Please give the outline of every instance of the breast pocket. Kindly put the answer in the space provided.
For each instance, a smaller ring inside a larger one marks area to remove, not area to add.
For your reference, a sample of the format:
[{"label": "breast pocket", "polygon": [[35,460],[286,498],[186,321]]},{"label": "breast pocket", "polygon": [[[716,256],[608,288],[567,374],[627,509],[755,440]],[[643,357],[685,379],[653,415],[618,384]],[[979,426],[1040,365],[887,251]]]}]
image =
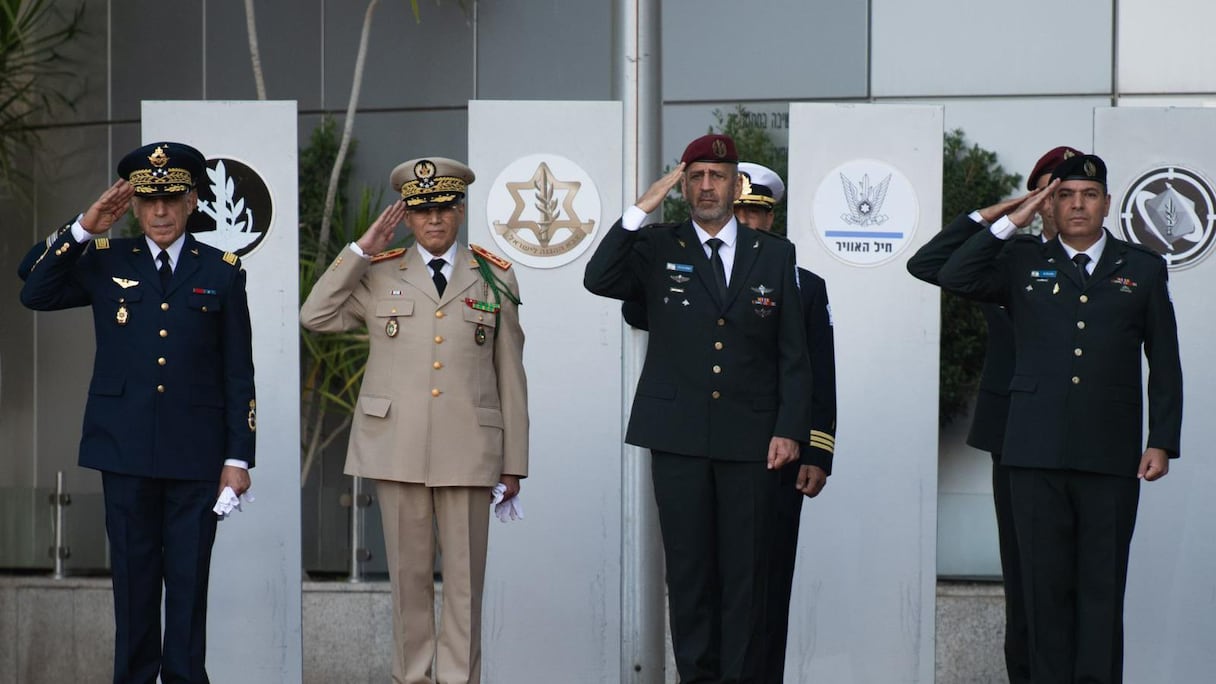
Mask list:
[{"label": "breast pocket", "polygon": [[209,291],[204,292],[194,292],[189,295],[187,299],[187,305],[189,309],[202,313],[219,313],[222,309],[222,301],[217,292]]},{"label": "breast pocket", "polygon": [[463,317],[466,322],[491,328],[496,327],[497,319],[497,314],[492,312],[478,310],[466,305],[463,311]]}]

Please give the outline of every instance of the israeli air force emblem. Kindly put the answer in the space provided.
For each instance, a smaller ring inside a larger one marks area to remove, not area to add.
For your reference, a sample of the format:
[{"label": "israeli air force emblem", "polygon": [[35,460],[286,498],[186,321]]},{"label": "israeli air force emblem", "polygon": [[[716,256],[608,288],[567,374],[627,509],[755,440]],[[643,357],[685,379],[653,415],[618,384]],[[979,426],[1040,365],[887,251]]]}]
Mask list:
[{"label": "israeli air force emblem", "polygon": [[813,231],[830,254],[849,265],[874,266],[892,260],[910,244],[919,219],[919,205],[914,186],[899,169],[883,161],[872,159],[856,159],[838,166],[822,178],[813,197]]},{"label": "israeli air force emblem", "polygon": [[1132,182],[1119,204],[1119,224],[1125,240],[1150,248],[1163,257],[1171,270],[1182,270],[1195,265],[1211,251],[1214,239],[1213,227],[1216,221],[1216,196],[1211,183],[1199,171],[1176,165],[1153,168],[1142,174]]},{"label": "israeli air force emblem", "polygon": [[487,220],[493,239],[513,260],[536,268],[555,268],[573,261],[591,246],[596,226],[601,214],[599,193],[591,176],[572,160],[553,154],[538,154],[517,159],[500,172],[490,189],[486,204]]},{"label": "israeli air force emblem", "polygon": [[187,230],[199,241],[220,250],[244,257],[257,249],[271,230],[274,210],[272,194],[265,180],[253,167],[236,159],[222,157],[207,160],[206,178],[198,183],[198,207],[188,220]]}]

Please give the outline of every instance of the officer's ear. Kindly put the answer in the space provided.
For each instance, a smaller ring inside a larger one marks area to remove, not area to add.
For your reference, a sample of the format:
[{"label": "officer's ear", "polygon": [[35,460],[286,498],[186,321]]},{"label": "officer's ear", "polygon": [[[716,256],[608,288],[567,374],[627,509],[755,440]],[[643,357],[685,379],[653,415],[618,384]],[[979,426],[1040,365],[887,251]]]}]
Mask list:
[{"label": "officer's ear", "polygon": [[192,214],[196,211],[198,202],[198,195],[196,189],[192,189],[187,195],[188,214]]}]

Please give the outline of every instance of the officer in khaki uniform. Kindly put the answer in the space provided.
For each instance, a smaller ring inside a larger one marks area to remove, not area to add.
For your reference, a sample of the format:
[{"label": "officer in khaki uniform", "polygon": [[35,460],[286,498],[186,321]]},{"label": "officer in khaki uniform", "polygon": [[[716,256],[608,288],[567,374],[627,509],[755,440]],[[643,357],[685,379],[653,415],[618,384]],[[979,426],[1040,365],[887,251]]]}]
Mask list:
[{"label": "officer in khaki uniform", "polygon": [[[518,316],[519,286],[508,262],[475,245],[466,248],[455,240],[465,216],[464,196],[475,175],[466,165],[450,159],[432,157],[407,161],[394,169],[389,180],[402,199],[386,209],[359,240],[337,257],[303,304],[300,322],[311,331],[335,332],[367,327],[371,346],[351,433],[345,473],[375,480],[382,514],[394,606],[394,642],[393,681],[399,684],[480,682],[480,620],[492,486],[506,484],[505,500],[515,496],[527,472],[528,416],[522,353],[524,338]],[[433,587],[435,540],[433,521],[437,523],[442,562],[444,595],[441,631],[436,638]],[[415,237],[415,247],[385,251],[403,218]]]}]

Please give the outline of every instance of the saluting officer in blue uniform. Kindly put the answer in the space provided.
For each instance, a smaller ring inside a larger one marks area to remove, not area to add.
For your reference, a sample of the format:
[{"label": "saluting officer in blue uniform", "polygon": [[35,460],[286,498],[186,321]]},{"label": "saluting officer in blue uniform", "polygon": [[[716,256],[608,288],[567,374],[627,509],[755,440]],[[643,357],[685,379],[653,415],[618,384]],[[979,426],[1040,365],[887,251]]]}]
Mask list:
[{"label": "saluting officer in blue uniform", "polygon": [[[118,163],[119,179],[86,211],[57,234],[31,268],[21,294],[23,305],[42,312],[91,305],[94,317],[96,355],[83,424],[79,463],[101,471],[112,566],[116,630],[113,682],[117,684],[162,682],[209,682],[205,670],[206,607],[210,557],[218,520],[211,508],[225,485],[239,495],[249,488],[248,468],[254,466],[255,410],[251,333],[244,272],[237,257],[202,244],[185,232],[187,220],[197,205],[196,183],[205,170],[205,158],[194,147],[162,141],[134,150]],[[131,206],[144,235],[132,238],[100,237],[124,216]],[[161,610],[162,583],[165,619],[162,649]]]}]

